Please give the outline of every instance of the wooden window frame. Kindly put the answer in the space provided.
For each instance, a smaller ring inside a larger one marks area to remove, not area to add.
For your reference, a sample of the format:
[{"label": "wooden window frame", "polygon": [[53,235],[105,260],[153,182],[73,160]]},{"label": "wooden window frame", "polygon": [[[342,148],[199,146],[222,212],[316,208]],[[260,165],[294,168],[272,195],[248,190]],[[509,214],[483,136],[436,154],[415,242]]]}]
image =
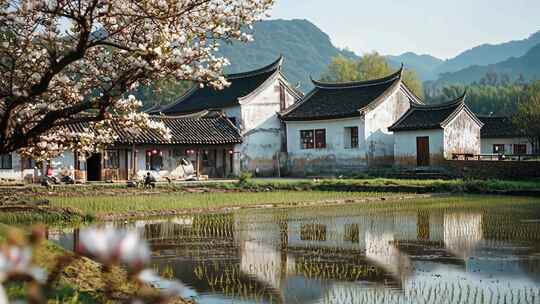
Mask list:
[{"label": "wooden window frame", "polygon": [[[10,170],[13,169],[13,158],[11,153],[6,153],[8,154],[4,154],[0,155],[0,169],[6,170]],[[6,164],[7,163],[9,164]]]},{"label": "wooden window frame", "polygon": [[[513,147],[513,154],[516,155],[526,155],[527,153],[527,145],[525,144],[514,144]],[[521,150],[523,151],[518,151]]]},{"label": "wooden window frame", "polygon": [[315,145],[315,137],[314,130],[300,130],[300,143],[301,149],[305,150],[308,149],[314,149]]},{"label": "wooden window frame", "polygon": [[[120,151],[118,150],[105,150],[104,152],[103,167],[105,169],[120,169]],[[114,157],[110,157],[113,156],[114,154]]]},{"label": "wooden window frame", "polygon": [[[503,144],[493,144],[492,147],[492,152],[495,153],[500,154],[504,154],[506,149],[505,150],[505,145]],[[502,148],[502,149],[499,148],[503,147]]]},{"label": "wooden window frame", "polygon": [[315,136],[315,145],[316,149],[325,149],[326,147],[326,129],[316,129],[314,130]]}]

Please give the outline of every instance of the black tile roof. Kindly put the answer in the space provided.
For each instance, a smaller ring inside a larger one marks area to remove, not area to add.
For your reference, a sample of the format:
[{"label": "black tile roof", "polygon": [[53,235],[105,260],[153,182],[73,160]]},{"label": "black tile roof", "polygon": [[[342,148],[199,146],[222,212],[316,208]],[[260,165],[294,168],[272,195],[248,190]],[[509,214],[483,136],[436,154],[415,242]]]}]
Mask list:
[{"label": "black tile roof", "polygon": [[300,101],[282,114],[282,119],[286,121],[320,120],[353,117],[360,116],[360,110],[366,107],[376,100],[400,81],[403,68],[395,73],[383,78],[366,81],[339,83],[325,83],[312,80],[316,87]]},{"label": "black tile roof", "polygon": [[[116,144],[174,144],[197,145],[214,145],[235,144],[243,142],[238,129],[224,116],[212,117],[181,117],[151,116],[151,120],[164,123],[171,133],[171,139],[167,140],[162,137],[156,132],[146,130],[136,134],[127,130],[118,128],[113,128],[117,136]],[[78,124],[67,127],[73,132],[81,132],[88,128],[88,124]]]},{"label": "black tile roof", "polygon": [[484,124],[481,130],[481,138],[500,138],[517,137],[521,137],[526,136],[524,132],[517,127],[512,121],[511,117],[484,117],[480,116],[479,118]]},{"label": "black tile roof", "polygon": [[201,88],[199,85],[195,86],[185,94],[178,101],[167,107],[161,109],[161,113],[168,115],[188,114],[204,110],[218,109],[238,105],[240,98],[248,95],[259,87],[282,66],[283,58],[281,55],[276,61],[262,68],[252,71],[241,73],[227,75],[226,77],[230,85],[222,90],[218,90],[208,86]]},{"label": "black tile roof", "polygon": [[411,108],[393,125],[388,130],[393,131],[422,130],[429,129],[436,129],[443,128],[445,123],[449,121],[454,115],[458,114],[460,110],[464,108],[476,119],[476,117],[468,108],[465,103],[466,94],[463,94],[462,96],[450,102],[436,105],[426,105],[414,103],[411,103]]}]

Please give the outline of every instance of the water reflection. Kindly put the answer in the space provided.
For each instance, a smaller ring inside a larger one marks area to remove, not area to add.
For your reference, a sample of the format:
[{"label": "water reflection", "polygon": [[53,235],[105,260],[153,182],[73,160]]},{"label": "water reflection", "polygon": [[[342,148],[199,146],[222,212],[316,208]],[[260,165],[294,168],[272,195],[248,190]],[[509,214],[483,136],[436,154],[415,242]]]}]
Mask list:
[{"label": "water reflection", "polygon": [[[500,213],[490,210],[455,211],[450,209],[429,211],[423,210],[404,212],[380,212],[356,210],[350,207],[330,207],[332,208],[249,211],[227,214],[196,215],[169,219],[106,224],[140,230],[152,245],[155,267],[165,276],[177,278],[192,288],[198,303],[540,303],[540,223],[526,220],[528,214],[517,209],[511,212]],[[77,241],[77,233],[50,230],[48,235],[67,248],[72,248]]]}]

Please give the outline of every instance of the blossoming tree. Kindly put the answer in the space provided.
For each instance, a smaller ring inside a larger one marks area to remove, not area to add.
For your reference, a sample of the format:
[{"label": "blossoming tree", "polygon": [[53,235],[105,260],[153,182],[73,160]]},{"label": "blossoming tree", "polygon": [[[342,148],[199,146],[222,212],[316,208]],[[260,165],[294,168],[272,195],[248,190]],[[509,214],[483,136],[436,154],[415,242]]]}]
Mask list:
[{"label": "blossoming tree", "polygon": [[[214,56],[220,42],[233,40],[248,41],[251,36],[243,30],[263,16],[274,0],[53,0],[0,0],[0,154],[19,151],[38,160],[52,157],[69,148],[88,153],[98,146],[114,141],[113,128],[132,129],[151,128],[159,131],[166,138],[169,131],[162,125],[151,121],[147,115],[138,111],[142,103],[128,93],[141,85],[162,79],[188,80],[207,84],[219,88],[228,85],[223,75],[223,67],[229,63],[225,58]],[[69,126],[74,124],[88,126],[74,133]]]}]

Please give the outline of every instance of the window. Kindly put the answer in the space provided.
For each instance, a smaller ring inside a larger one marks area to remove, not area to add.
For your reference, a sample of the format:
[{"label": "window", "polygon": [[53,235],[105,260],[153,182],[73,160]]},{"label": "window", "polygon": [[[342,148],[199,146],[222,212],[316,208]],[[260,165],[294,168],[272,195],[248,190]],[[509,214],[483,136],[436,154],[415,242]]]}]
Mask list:
[{"label": "window", "polygon": [[527,148],[526,144],[514,144],[513,149],[513,154],[518,155],[523,155],[527,154]]},{"label": "window", "polygon": [[315,130],[315,144],[317,148],[326,148],[326,133],[325,129],[317,129],[319,130]]},{"label": "window", "polygon": [[358,140],[359,142],[358,133],[358,127],[346,127],[345,130],[345,148],[358,148]]},{"label": "window", "polygon": [[314,131],[312,130],[302,130],[301,132],[300,130],[301,144],[301,148],[304,149],[313,149],[314,147]]},{"label": "window", "polygon": [[305,224],[301,226],[301,232],[300,234],[301,240],[306,241],[326,241],[326,226],[321,224]]},{"label": "window", "polygon": [[12,157],[11,153],[7,153],[9,154],[4,154],[0,155],[0,169],[12,169]]},{"label": "window", "polygon": [[319,149],[326,148],[326,129],[317,129],[315,130],[301,130],[300,133],[301,145],[301,149],[312,149],[316,148]]},{"label": "window", "polygon": [[107,169],[118,169],[120,168],[119,151],[117,150],[106,150],[104,154],[104,168]]},{"label": "window", "polygon": [[163,166],[163,156],[162,158],[163,153],[162,151],[155,149],[151,150],[147,150],[146,153],[146,170],[151,170],[160,171]]},{"label": "window", "polygon": [[505,152],[505,145],[503,144],[494,144],[493,147],[493,153],[498,154],[504,154]]}]

